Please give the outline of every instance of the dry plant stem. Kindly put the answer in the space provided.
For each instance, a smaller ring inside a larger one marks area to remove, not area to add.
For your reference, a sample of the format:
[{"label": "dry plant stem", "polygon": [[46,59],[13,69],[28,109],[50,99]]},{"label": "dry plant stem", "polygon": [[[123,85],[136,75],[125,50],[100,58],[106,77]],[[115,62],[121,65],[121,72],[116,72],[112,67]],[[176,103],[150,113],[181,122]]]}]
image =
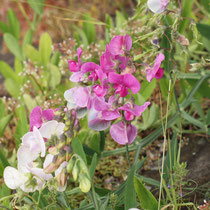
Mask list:
[{"label": "dry plant stem", "polygon": [[[163,181],[163,174],[164,164],[165,156],[166,140],[167,142],[166,133],[167,128],[168,112],[170,99],[171,87],[171,82],[172,82],[170,78],[169,83],[168,95],[167,102],[166,114],[165,127],[162,120],[163,136],[164,136],[163,151],[162,163],[161,172],[161,179],[160,186],[159,195],[158,210],[160,210],[160,206],[161,196]],[[161,108],[161,119],[162,117],[162,106]]]}]

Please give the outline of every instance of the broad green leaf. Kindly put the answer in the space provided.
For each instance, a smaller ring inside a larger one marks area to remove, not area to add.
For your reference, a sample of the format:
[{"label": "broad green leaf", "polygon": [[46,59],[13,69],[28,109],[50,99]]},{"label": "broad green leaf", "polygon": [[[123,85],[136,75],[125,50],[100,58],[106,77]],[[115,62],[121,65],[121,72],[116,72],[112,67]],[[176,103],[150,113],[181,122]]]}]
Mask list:
[{"label": "broad green leaf", "polygon": [[7,90],[10,94],[12,96],[17,99],[19,97],[20,93],[20,86],[15,80],[8,78],[7,78],[4,83]]},{"label": "broad green leaf", "polygon": [[[5,183],[4,182],[0,188],[0,198],[6,197],[7,196],[11,194],[11,190],[7,187]],[[4,200],[1,204],[6,207],[10,209],[12,209],[10,203],[10,199],[5,199],[7,200]],[[2,209],[4,209],[3,207]]]},{"label": "broad green leaf", "polygon": [[10,32],[8,27],[4,22],[0,21],[0,31],[3,33],[9,33]]},{"label": "broad green leaf", "polygon": [[128,177],[126,181],[125,191],[124,196],[125,210],[129,210],[128,209],[136,207],[136,193],[134,187],[134,180],[135,166],[132,166],[128,175]]},{"label": "broad green leaf", "polygon": [[23,96],[24,102],[26,105],[29,111],[29,114],[31,112],[33,108],[37,106],[37,104],[35,100],[36,99],[34,99],[28,94],[24,94]]},{"label": "broad green leaf", "polygon": [[29,4],[36,14],[42,15],[43,11],[44,4],[45,0],[27,0]]},{"label": "broad green leaf", "polygon": [[147,189],[137,177],[134,177],[134,183],[135,189],[139,199],[141,207],[146,210],[157,210],[158,208],[158,203],[157,201],[150,191],[148,190]]},{"label": "broad green leaf", "polygon": [[39,53],[40,59],[42,63],[42,65],[46,66],[48,63],[50,59],[50,56],[52,52],[52,42],[51,38],[48,33],[43,33],[41,36],[39,43]]},{"label": "broad green leaf", "polygon": [[[14,70],[15,68],[15,72],[18,76],[18,72],[19,73],[23,71],[23,66],[20,60],[16,57],[15,59]],[[20,79],[20,77],[18,77],[18,82]]]},{"label": "broad green leaf", "polygon": [[78,138],[73,138],[72,142],[72,146],[74,153],[78,154],[83,160],[87,165],[87,163],[86,156],[82,145]]},{"label": "broad green leaf", "polygon": [[89,145],[91,149],[92,149],[98,153],[100,153],[100,136],[98,132],[95,132],[92,136],[90,140],[90,145]]},{"label": "broad green leaf", "polygon": [[24,47],[24,45],[28,44],[32,44],[33,32],[32,28],[31,30],[30,28],[26,33],[23,40],[22,46]]},{"label": "broad green leaf", "polygon": [[141,89],[140,93],[143,97],[145,100],[145,101],[148,100],[156,86],[156,79],[154,79],[150,82],[149,83],[146,79],[145,81],[141,83]]},{"label": "broad green leaf", "polygon": [[40,64],[41,61],[39,53],[32,45],[26,44],[24,47],[24,51],[26,55],[26,57],[30,59],[32,62],[36,63],[36,62]]},{"label": "broad green leaf", "polygon": [[11,115],[4,116],[4,117],[0,119],[0,137],[3,136],[5,129],[8,124],[12,118],[13,116],[13,114],[9,114]]},{"label": "broad green leaf", "polygon": [[22,50],[19,44],[17,39],[11,34],[7,33],[6,32],[3,36],[4,41],[11,52],[17,57],[21,60],[23,60],[23,55]]},{"label": "broad green leaf", "polygon": [[206,119],[206,124],[207,126],[210,125],[210,110],[209,108]]},{"label": "broad green leaf", "polygon": [[0,119],[4,117],[6,114],[6,108],[3,100],[0,98]]},{"label": "broad green leaf", "polygon": [[124,27],[124,26],[126,22],[126,20],[122,13],[118,11],[116,11],[116,26],[118,30]]},{"label": "broad green leaf", "polygon": [[61,75],[60,71],[58,67],[52,64],[48,64],[48,68],[50,72],[50,76],[49,85],[51,88],[55,88],[58,84],[60,84],[61,79]]},{"label": "broad green leaf", "polygon": [[95,153],[93,157],[92,158],[92,159],[89,171],[91,181],[92,180],[93,180],[94,175],[97,164],[98,163],[97,154]]},{"label": "broad green leaf", "polygon": [[104,131],[100,131],[100,152],[103,152],[105,145],[105,132]]},{"label": "broad green leaf", "polygon": [[[95,25],[92,23],[90,22],[93,20],[93,19],[87,12],[83,17],[84,20],[87,20],[83,22],[83,25],[84,31],[88,39],[88,43],[90,44],[96,40],[96,36]],[[87,21],[91,21],[89,22]]]},{"label": "broad green leaf", "polygon": [[70,206],[68,202],[68,199],[64,192],[57,192],[56,199],[60,206],[64,207],[63,208],[71,210]]},{"label": "broad green leaf", "polygon": [[210,1],[208,0],[202,0],[200,1],[204,8],[210,13]]},{"label": "broad green leaf", "polygon": [[57,50],[53,55],[50,62],[55,65],[58,66],[60,59],[61,53]]},{"label": "broad green leaf", "polygon": [[20,36],[20,24],[15,14],[12,9],[9,9],[7,14],[8,16],[8,26],[11,34],[18,40],[19,40]]},{"label": "broad green leaf", "polygon": [[196,24],[198,30],[202,36],[210,40],[210,25],[205,24],[201,24],[200,23]]},{"label": "broad green leaf", "polygon": [[163,96],[166,101],[167,101],[168,93],[169,84],[169,80],[165,78],[163,78],[159,81],[160,87],[160,89]]},{"label": "broad green leaf", "polygon": [[17,82],[18,80],[17,75],[13,70],[6,62],[2,61],[0,61],[0,72],[4,77],[6,79],[12,79]]}]

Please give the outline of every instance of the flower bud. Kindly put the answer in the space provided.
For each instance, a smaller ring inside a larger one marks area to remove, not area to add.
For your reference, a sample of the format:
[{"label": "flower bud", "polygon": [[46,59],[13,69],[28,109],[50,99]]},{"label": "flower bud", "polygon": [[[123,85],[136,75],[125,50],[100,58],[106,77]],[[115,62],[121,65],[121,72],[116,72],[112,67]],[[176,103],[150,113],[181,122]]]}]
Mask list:
[{"label": "flower bud", "polygon": [[78,181],[77,180],[79,173],[79,168],[77,164],[77,160],[73,168],[72,173],[74,181]]},{"label": "flower bud", "polygon": [[67,175],[65,167],[56,178],[57,182],[58,180],[59,185],[64,186],[67,180]]},{"label": "flower bud", "polygon": [[57,155],[58,153],[58,152],[57,148],[53,146],[54,147],[50,147],[48,150],[49,153],[53,155]]},{"label": "flower bud", "polygon": [[88,177],[84,174],[80,174],[79,179],[80,184],[79,182],[79,188],[80,188],[82,192],[86,193],[89,192],[89,191],[91,187],[91,183]]},{"label": "flower bud", "polygon": [[74,158],[71,158],[68,163],[67,168],[67,172],[70,173],[71,173],[75,162]]}]

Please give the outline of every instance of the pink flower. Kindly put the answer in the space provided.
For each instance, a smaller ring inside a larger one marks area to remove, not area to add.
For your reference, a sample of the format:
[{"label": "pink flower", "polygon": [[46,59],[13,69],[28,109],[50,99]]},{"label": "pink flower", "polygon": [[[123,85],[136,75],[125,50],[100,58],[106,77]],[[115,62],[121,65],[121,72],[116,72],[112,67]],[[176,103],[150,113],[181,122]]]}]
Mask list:
[{"label": "pink flower", "polygon": [[135,140],[137,133],[137,128],[133,125],[127,123],[126,125],[125,122],[121,121],[116,124],[113,124],[110,129],[110,134],[115,141],[119,144],[121,145],[130,144]]},{"label": "pink flower", "polygon": [[111,72],[108,76],[108,78],[109,82],[114,84],[114,89],[116,89],[115,94],[117,94],[119,93],[121,97],[124,97],[128,95],[128,89],[130,89],[134,95],[135,94],[140,90],[140,84],[138,80],[132,75],[130,74],[126,74],[122,75]]},{"label": "pink flower", "polygon": [[108,48],[109,52],[113,55],[120,55],[124,54],[124,51],[130,51],[130,50],[132,46],[132,40],[130,36],[128,35],[122,36],[124,35],[117,35],[119,36],[115,36],[110,42],[108,46]]},{"label": "pink flower", "polygon": [[158,56],[157,56],[154,64],[151,68],[147,69],[146,70],[146,77],[149,83],[150,82],[151,82],[154,77],[158,79],[161,79],[164,73],[164,70],[161,68],[160,67],[161,63],[165,58],[164,54],[160,53],[159,52]]},{"label": "pink flower", "polygon": [[169,3],[169,0],[148,0],[147,4],[149,9],[154,13],[162,13],[166,8]]},{"label": "pink flower", "polygon": [[79,71],[82,64],[81,59],[80,60],[82,53],[82,49],[79,47],[77,50],[78,62],[72,60],[68,61],[69,65],[69,68],[71,72],[78,72]]},{"label": "pink flower", "polygon": [[53,110],[51,109],[42,110],[41,107],[37,106],[31,111],[30,118],[30,131],[32,131],[34,126],[38,128],[40,128],[42,126],[43,122],[48,121],[53,119],[54,113],[53,115]]},{"label": "pink flower", "polygon": [[123,110],[124,111],[124,115],[126,120],[129,121],[133,120],[135,116],[141,116],[141,115],[150,104],[150,102],[145,102],[144,105],[140,106],[134,104],[132,108],[132,105],[129,103],[128,103],[119,108],[119,110]]}]

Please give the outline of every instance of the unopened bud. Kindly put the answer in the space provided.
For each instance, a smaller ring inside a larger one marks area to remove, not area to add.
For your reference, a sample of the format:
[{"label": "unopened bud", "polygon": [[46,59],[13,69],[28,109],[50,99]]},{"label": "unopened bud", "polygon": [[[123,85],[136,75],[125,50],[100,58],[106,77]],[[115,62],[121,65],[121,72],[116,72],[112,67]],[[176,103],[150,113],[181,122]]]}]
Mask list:
[{"label": "unopened bud", "polygon": [[54,147],[50,147],[48,150],[49,153],[53,155],[57,155],[58,153],[58,152],[57,148],[53,146]]},{"label": "unopened bud", "polygon": [[189,40],[184,36],[179,34],[177,40],[178,43],[184,46],[189,46]]},{"label": "unopened bud", "polygon": [[77,180],[79,173],[79,167],[77,165],[77,160],[73,168],[72,173],[74,181],[78,181]]},{"label": "unopened bud", "polygon": [[62,168],[62,170],[56,178],[56,179],[61,186],[64,186],[67,180],[67,175],[65,167],[63,170]]},{"label": "unopened bud", "polygon": [[71,158],[68,163],[67,168],[67,172],[70,173],[71,173],[75,162],[74,158]]},{"label": "unopened bud", "polygon": [[82,192],[86,193],[89,192],[89,191],[91,187],[91,183],[89,179],[86,175],[82,174],[80,174],[79,179],[79,188],[80,188]]}]

